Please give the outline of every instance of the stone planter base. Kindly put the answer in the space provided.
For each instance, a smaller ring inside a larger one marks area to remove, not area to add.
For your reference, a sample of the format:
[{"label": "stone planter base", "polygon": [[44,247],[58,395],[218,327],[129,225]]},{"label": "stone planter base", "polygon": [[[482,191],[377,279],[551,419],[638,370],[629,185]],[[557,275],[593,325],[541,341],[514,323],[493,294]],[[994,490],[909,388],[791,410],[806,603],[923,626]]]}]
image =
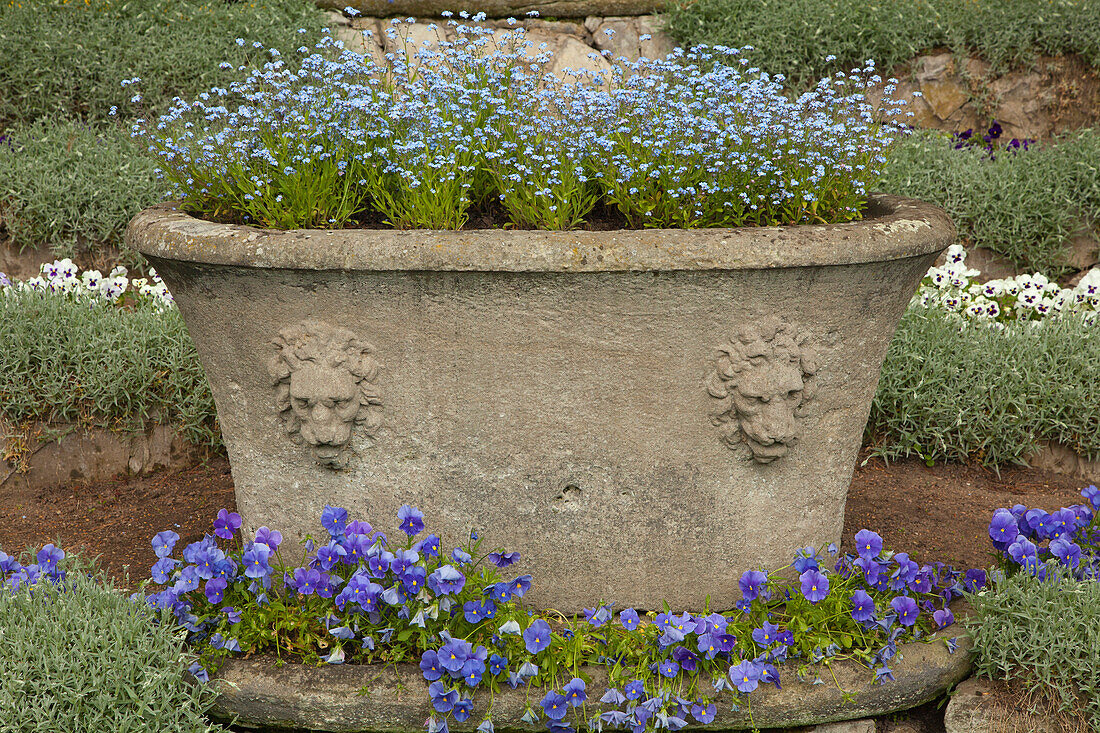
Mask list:
[{"label": "stone planter base", "polygon": [[[221,694],[210,715],[226,721],[234,716],[241,727],[292,728],[337,732],[372,731],[377,733],[420,732],[433,710],[420,669],[408,664],[385,668],[378,665],[350,665],[313,667],[290,663],[277,670],[271,657],[229,660],[211,681]],[[794,677],[794,664],[781,668],[782,690],[767,685],[750,695],[751,704],[732,712],[730,693],[723,693],[715,721],[706,726],[691,723],[686,730],[730,730],[811,725],[883,715],[915,707],[935,699],[969,675],[971,641],[956,624],[938,633],[935,642],[903,644],[891,664],[896,681],[875,685],[871,671],[853,662],[837,662],[829,669],[820,664],[815,670],[824,684],[814,684],[815,673],[808,673],[802,682]],[[545,726],[522,723],[527,692],[505,688],[493,702],[493,723],[498,730],[540,731]],[[466,723],[448,722],[452,731],[475,731],[488,705],[488,694],[481,690],[474,695],[474,713]],[[604,667],[584,669],[591,678],[588,688],[588,701],[600,700],[608,686]],[[958,637],[958,649],[952,655],[941,639]],[[545,690],[539,689],[531,696],[535,707]],[[601,706],[588,706],[590,716]],[[845,702],[844,692],[852,696]]]}]

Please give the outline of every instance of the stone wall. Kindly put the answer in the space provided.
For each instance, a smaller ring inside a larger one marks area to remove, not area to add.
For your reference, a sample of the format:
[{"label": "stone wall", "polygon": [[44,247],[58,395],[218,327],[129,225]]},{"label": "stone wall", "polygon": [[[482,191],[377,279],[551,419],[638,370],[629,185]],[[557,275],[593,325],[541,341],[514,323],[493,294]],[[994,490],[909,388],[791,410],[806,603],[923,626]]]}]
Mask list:
[{"label": "stone wall", "polygon": [[[982,130],[994,119],[1002,124],[1005,138],[1040,139],[1100,122],[1100,74],[1077,57],[1043,57],[1031,68],[993,74],[989,63],[976,59],[958,60],[952,53],[940,52],[920,56],[890,73],[901,82],[892,97],[909,100],[916,126],[955,132]],[[677,45],[670,35],[663,31],[663,21],[657,14],[598,14],[603,6],[596,2],[584,5],[589,14],[557,14],[554,21],[524,18],[524,8],[513,6],[511,13],[536,44],[546,43],[560,60],[555,69],[568,66],[604,70],[610,65],[606,58],[588,58],[590,52],[610,52],[610,58],[663,57]],[[349,18],[341,11],[329,11],[328,18],[337,35],[350,49],[374,54],[377,59],[394,48],[384,47],[381,29],[389,25],[389,17],[422,17],[411,29],[415,42],[451,39],[453,32],[441,19],[437,36],[425,30],[439,12],[401,15],[396,4],[388,5],[386,13]],[[484,25],[501,29],[512,27],[504,20],[488,20]],[[881,87],[870,95],[873,101],[881,99]],[[364,38],[362,31],[371,30],[374,38]],[[435,7],[424,2],[426,10]]]},{"label": "stone wall", "polygon": [[456,13],[463,11],[471,13],[484,12],[488,18],[524,17],[529,11],[537,11],[542,18],[553,18],[584,19],[591,16],[638,16],[654,14],[664,5],[660,0],[525,0],[521,3],[514,0],[478,0],[474,2],[454,2],[450,0],[315,0],[319,7],[340,11],[350,6],[364,16],[387,17],[439,17],[441,12],[448,11]]},{"label": "stone wall", "polygon": [[[666,56],[676,47],[673,39],[662,31],[661,19],[655,15],[638,16],[592,16],[569,20],[548,20],[524,18],[512,25],[505,20],[489,20],[478,24],[496,30],[505,30],[521,26],[526,30],[527,38],[537,47],[545,42],[555,58],[548,70],[557,74],[566,68],[584,68],[599,72],[607,71],[611,65],[604,51],[612,58],[624,57],[633,60],[640,57],[659,58]],[[384,63],[385,53],[400,52],[400,45],[383,32],[391,24],[386,18],[366,17],[350,18],[339,12],[329,11],[328,17],[336,38],[344,42],[347,48],[358,53],[369,54],[379,63]],[[452,41],[456,37],[455,29],[442,20],[422,19],[401,29],[407,28],[409,41],[416,44]],[[429,28],[435,22],[436,29]]]},{"label": "stone wall", "polygon": [[17,504],[23,501],[32,501],[41,490],[83,481],[92,482],[110,479],[121,474],[146,474],[163,467],[177,468],[193,465],[197,459],[207,454],[206,449],[190,443],[181,437],[169,426],[149,424],[144,431],[123,433],[62,423],[14,425],[0,419],[0,496],[4,502]]},{"label": "stone wall", "polygon": [[1094,125],[1100,120],[1100,74],[1076,56],[1039,58],[1033,68],[993,74],[989,64],[978,59],[958,59],[949,51],[921,56],[891,73],[901,81],[893,98],[909,100],[915,126],[958,132],[967,130],[984,131],[993,119],[1002,125],[1004,139],[1043,139],[1071,130]]}]

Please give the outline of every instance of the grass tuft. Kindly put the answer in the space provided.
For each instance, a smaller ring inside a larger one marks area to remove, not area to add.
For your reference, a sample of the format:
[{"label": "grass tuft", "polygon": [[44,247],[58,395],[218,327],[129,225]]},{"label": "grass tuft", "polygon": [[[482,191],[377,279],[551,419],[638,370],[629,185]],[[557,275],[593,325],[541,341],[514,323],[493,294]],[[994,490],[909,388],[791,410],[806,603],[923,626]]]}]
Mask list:
[{"label": "grass tuft", "polygon": [[917,198],[942,206],[957,226],[960,238],[972,245],[986,247],[1011,260],[1020,272],[1040,272],[1052,279],[1068,271],[1066,238],[1082,227],[1095,229],[1100,222],[1100,130],[1083,130],[1021,152],[999,151],[993,160],[980,148],[956,149],[950,136],[930,131],[912,135],[895,147],[878,184],[879,190]]},{"label": "grass tuft", "polygon": [[0,292],[0,417],[17,424],[26,421],[73,422],[91,426],[140,430],[147,421],[177,426],[179,433],[193,444],[221,447],[213,399],[193,343],[177,309],[160,311],[151,303],[140,303],[124,308],[102,305],[93,307],[69,298],[10,288]]},{"label": "grass tuft", "polygon": [[1087,718],[1093,730],[1100,730],[1100,645],[1097,640],[1095,619],[1100,615],[1100,584],[1093,580],[1077,581],[1056,563],[1047,564],[1047,580],[1039,580],[1023,571],[997,581],[991,588],[966,596],[976,612],[966,623],[973,638],[976,673],[987,677],[1020,682],[1033,692],[1039,702],[1069,716]]}]

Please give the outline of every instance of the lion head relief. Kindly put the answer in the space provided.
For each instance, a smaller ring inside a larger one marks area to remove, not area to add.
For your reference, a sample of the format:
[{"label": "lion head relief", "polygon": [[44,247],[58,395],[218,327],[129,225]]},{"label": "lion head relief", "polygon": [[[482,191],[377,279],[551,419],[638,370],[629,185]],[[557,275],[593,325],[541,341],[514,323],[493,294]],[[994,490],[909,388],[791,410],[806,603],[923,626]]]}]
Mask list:
[{"label": "lion head relief", "polygon": [[318,321],[307,321],[283,329],[272,342],[276,351],[267,368],[273,380],[276,406],[281,413],[287,433],[296,444],[308,444],[319,464],[336,469],[346,468],[350,457],[349,449],[353,426],[359,425],[367,436],[374,434],[380,423],[382,401],[375,380],[380,365],[373,355],[374,348],[351,331]]},{"label": "lion head relief", "polygon": [[717,402],[712,412],[713,423],[721,429],[722,440],[732,447],[745,443],[751,451],[754,461],[769,463],[787,454],[798,441],[801,430],[798,419],[803,416],[806,404],[813,396],[817,354],[807,343],[807,335],[774,317],[768,317],[758,322],[740,327],[727,344],[718,348],[717,365],[706,381],[707,391]]}]

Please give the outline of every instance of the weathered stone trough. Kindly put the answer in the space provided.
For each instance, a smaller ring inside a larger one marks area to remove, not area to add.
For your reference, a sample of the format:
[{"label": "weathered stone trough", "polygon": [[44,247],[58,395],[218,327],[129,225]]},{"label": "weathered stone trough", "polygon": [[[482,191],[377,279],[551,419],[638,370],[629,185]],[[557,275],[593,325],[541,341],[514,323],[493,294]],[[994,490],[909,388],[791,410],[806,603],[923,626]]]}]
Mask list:
[{"label": "weathered stone trough", "polygon": [[943,210],[911,200],[877,195],[863,221],[835,225],[730,229],[589,231],[269,231],[200,221],[164,204],[144,211],[130,223],[126,239],[155,265],[180,307],[211,384],[245,526],[278,528],[292,541],[321,529],[314,525],[325,504],[345,506],[354,518],[390,522],[404,502],[418,506],[448,544],[478,530],[487,545],[522,551],[520,570],[536,576],[530,602],[570,613],[601,600],[639,608],[730,608],[741,597],[736,578],[747,568],[782,567],[797,547],[840,540],[846,495],[881,365],[896,326],[926,268],[955,236]]}]

